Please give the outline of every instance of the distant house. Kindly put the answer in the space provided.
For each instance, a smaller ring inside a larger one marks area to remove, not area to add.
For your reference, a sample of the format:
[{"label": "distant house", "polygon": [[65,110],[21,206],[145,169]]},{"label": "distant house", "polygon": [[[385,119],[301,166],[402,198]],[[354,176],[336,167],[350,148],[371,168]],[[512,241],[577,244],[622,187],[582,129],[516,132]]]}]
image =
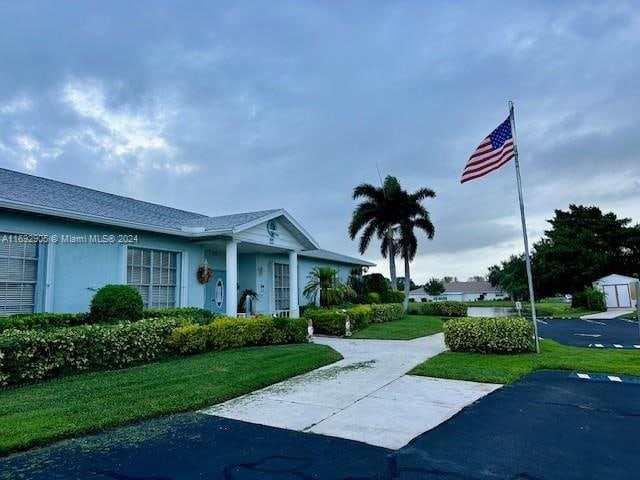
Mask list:
[{"label": "distant house", "polygon": [[410,292],[410,298],[417,302],[424,301],[463,301],[492,300],[504,298],[507,294],[498,287],[493,287],[490,282],[482,281],[472,281],[468,282],[456,282],[444,283],[445,290],[443,294],[436,296],[427,295],[422,287],[415,289]]},{"label": "distant house", "polygon": [[[145,308],[154,309],[165,307],[198,307],[232,316],[236,316],[239,298],[246,289],[258,294],[253,310],[257,313],[295,317],[299,316],[299,306],[308,303],[302,292],[310,271],[318,265],[335,268],[341,281],[346,281],[352,268],[375,265],[364,260],[321,249],[312,236],[284,209],[264,210],[212,217],[102,192],[0,168],[0,316],[19,313],[42,312],[86,312],[94,292],[105,284],[127,284],[140,292]],[[209,205],[216,202],[214,197],[204,197],[203,203]]]},{"label": "distant house", "polygon": [[637,278],[627,276],[618,274],[611,274],[596,280],[593,284],[594,288],[598,289],[603,291],[605,295],[607,308],[630,308],[636,305],[636,294],[634,284],[638,282]]}]

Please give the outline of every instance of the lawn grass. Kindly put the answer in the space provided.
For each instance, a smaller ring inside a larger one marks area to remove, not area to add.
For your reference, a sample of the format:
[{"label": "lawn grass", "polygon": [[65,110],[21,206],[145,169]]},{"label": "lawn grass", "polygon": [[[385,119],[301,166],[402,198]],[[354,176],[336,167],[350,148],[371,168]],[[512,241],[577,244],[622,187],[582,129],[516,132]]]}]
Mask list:
[{"label": "lawn grass", "polygon": [[371,324],[363,329],[353,333],[351,338],[366,339],[407,340],[434,334],[442,331],[442,321],[440,317],[417,315],[405,315],[402,319],[397,321]]},{"label": "lawn grass", "polygon": [[[583,315],[592,314],[597,312],[583,308],[572,308],[570,304],[561,301],[551,300],[536,302],[536,308],[537,316],[554,317],[566,317],[577,318]],[[515,308],[515,302],[508,300],[486,300],[487,301],[464,302],[469,307],[506,307]],[[531,316],[530,305],[528,302],[522,301],[523,310],[523,314],[527,316]]]},{"label": "lawn grass", "polygon": [[327,346],[308,344],[245,348],[209,353],[121,370],[91,373],[58,379],[40,384],[0,390],[0,453],[5,454],[13,451],[47,443],[54,440],[77,435],[160,415],[197,409],[215,404],[339,360],[342,356]]},{"label": "lawn grass", "polygon": [[531,353],[512,355],[503,355],[449,352],[445,352],[431,358],[414,368],[409,374],[434,377],[493,383],[510,384],[527,374],[540,369],[573,370],[585,372],[617,374],[640,375],[640,352],[631,350],[595,349],[565,346],[551,340],[542,340],[540,354]]}]

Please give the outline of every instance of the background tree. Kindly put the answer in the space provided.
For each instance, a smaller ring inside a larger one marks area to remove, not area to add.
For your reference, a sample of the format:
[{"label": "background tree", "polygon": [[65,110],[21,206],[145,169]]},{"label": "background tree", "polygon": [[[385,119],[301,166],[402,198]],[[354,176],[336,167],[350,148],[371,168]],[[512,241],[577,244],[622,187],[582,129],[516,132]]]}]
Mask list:
[{"label": "background tree", "polygon": [[383,298],[385,297],[386,293],[390,288],[390,280],[385,277],[381,274],[377,273],[373,273],[364,276],[363,278],[366,293],[372,292],[377,293]]},{"label": "background tree", "polygon": [[467,281],[472,282],[482,282],[487,281],[486,277],[485,276],[477,275],[475,276],[473,276],[469,277]]},{"label": "background tree", "polygon": [[458,278],[454,276],[444,276],[442,280],[443,283],[447,283],[456,282],[458,281]]},{"label": "background tree", "polygon": [[520,299],[525,299],[529,297],[528,292],[528,284],[524,254],[518,256],[512,255],[508,260],[502,261],[500,265],[495,265],[489,268],[489,281],[494,287],[498,286],[508,293],[513,300]]},{"label": "background tree", "polygon": [[428,295],[435,296],[441,295],[445,290],[443,282],[436,278],[431,278],[423,287],[425,291]]},{"label": "background tree", "polygon": [[570,205],[569,211],[555,210],[554,218],[548,221],[551,226],[542,239],[534,245],[535,253],[533,261],[534,267],[534,280],[538,295],[545,296],[561,293],[574,293],[582,290],[596,279],[612,273],[631,275],[638,272],[638,227],[629,227],[631,220],[627,218],[619,218],[612,212],[604,214],[595,206]]},{"label": "background tree", "polygon": [[381,240],[380,250],[383,257],[389,259],[391,282],[391,287],[397,290],[397,281],[395,259],[397,255],[396,244],[394,237],[394,227],[398,222],[398,206],[402,190],[396,177],[386,176],[382,187],[377,187],[373,185],[364,183],[355,187],[353,191],[353,200],[364,199],[354,210],[348,230],[352,241],[362,231],[359,243],[359,253],[364,255],[374,235]]},{"label": "background tree", "polygon": [[347,285],[355,291],[357,295],[361,295],[365,293],[365,282],[363,276],[363,267],[352,267],[347,281]]},{"label": "background tree", "polygon": [[[398,290],[404,290],[404,277],[398,277],[397,280],[397,286]],[[410,279],[410,290],[414,290],[419,287],[414,283],[414,281]]]}]

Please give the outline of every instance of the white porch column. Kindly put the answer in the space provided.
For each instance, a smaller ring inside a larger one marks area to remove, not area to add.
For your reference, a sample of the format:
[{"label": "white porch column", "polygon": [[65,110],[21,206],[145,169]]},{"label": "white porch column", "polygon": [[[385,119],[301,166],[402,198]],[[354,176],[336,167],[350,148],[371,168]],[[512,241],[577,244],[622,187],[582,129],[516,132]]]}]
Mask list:
[{"label": "white porch column", "polygon": [[237,306],[238,302],[237,295],[237,245],[238,241],[232,240],[226,243],[226,315],[228,316],[237,317]]},{"label": "white porch column", "polygon": [[291,251],[289,254],[289,294],[290,298],[289,305],[289,314],[291,318],[299,318],[298,289],[298,257],[296,251]]}]

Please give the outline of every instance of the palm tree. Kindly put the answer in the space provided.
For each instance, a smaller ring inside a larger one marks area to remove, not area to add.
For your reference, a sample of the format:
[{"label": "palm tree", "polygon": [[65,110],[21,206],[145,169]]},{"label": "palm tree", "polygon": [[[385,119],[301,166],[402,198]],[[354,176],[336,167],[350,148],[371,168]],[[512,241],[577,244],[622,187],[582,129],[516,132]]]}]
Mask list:
[{"label": "palm tree", "polygon": [[355,291],[350,287],[340,281],[337,270],[330,267],[314,267],[309,274],[307,278],[308,282],[303,291],[303,295],[314,304],[319,297],[320,306],[336,305],[343,302],[346,298],[355,296]]},{"label": "palm tree", "polygon": [[397,254],[396,241],[394,237],[394,227],[398,222],[399,202],[403,192],[397,178],[392,176],[386,176],[382,187],[377,187],[373,185],[364,183],[355,187],[353,191],[353,199],[364,199],[354,210],[349,228],[349,234],[352,241],[362,229],[359,246],[359,253],[365,253],[374,235],[381,239],[381,253],[384,258],[389,258],[391,283],[392,289],[397,289],[397,280],[395,258]]},{"label": "palm tree", "polygon": [[426,199],[435,197],[435,192],[428,188],[422,188],[411,194],[403,190],[401,195],[400,208],[401,218],[399,222],[399,239],[398,239],[400,254],[404,261],[404,300],[403,305],[405,310],[407,310],[410,290],[410,263],[415,257],[417,250],[417,239],[415,233],[416,228],[422,230],[426,233],[428,239],[433,239],[435,233],[435,229],[430,219],[430,214],[421,203]]}]

